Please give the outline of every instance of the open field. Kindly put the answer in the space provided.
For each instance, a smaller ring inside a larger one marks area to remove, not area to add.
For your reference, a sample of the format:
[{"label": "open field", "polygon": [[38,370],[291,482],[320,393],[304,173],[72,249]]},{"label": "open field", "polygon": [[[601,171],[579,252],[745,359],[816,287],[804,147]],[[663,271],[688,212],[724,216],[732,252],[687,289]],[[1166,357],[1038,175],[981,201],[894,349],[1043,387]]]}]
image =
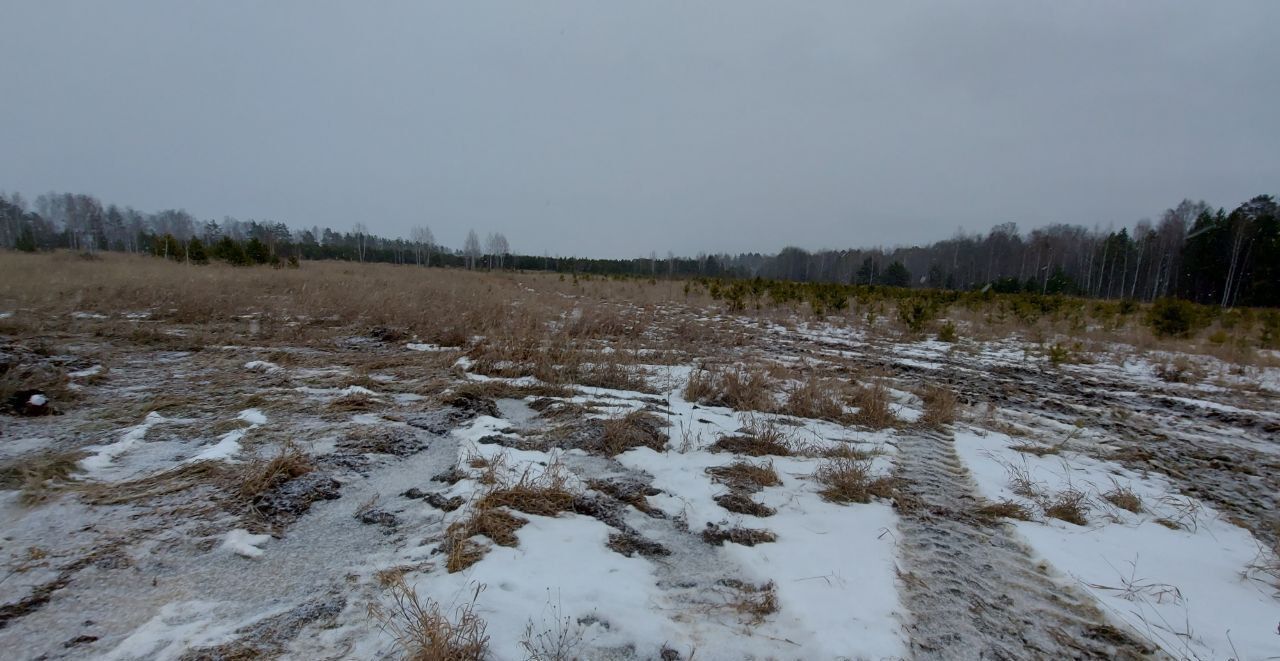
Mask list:
[{"label": "open field", "polygon": [[5,658],[30,659],[491,659],[1280,658],[1280,359],[1253,313],[1222,314],[1175,340],[1154,335],[1141,310],[1091,302],[1030,315],[1019,300],[996,297],[912,313],[910,299],[874,296],[815,312],[812,303],[735,297],[703,284],[311,262],[298,269],[191,267],[159,258],[0,254],[0,638]]}]

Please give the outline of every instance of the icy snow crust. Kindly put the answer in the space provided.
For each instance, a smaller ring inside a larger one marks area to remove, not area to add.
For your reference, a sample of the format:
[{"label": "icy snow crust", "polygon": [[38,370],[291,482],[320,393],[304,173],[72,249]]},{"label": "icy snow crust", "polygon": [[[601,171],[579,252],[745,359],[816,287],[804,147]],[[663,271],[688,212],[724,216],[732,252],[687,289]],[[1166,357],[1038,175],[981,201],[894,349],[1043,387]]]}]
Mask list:
[{"label": "icy snow crust", "polygon": [[[1276,508],[1276,369],[1239,376],[1205,359],[1215,383],[1170,385],[1157,378],[1158,354],[1054,368],[1027,343],[1013,338],[964,348],[935,341],[896,341],[834,324],[763,325],[743,321],[775,364],[884,369],[899,428],[884,430],[694,404],[682,396],[693,365],[645,365],[652,393],[583,386],[555,402],[585,407],[586,418],[613,418],[644,410],[662,419],[669,440],[662,450],[640,446],[609,458],[530,442],[558,422],[541,415],[537,397],[501,398],[481,412],[441,407],[411,369],[359,374],[319,351],[275,364],[265,350],[231,346],[213,356],[172,353],[77,371],[75,379],[103,375],[115,395],[150,391],[155,382],[201,381],[228,373],[238,393],[202,408],[177,406],[99,428],[77,461],[83,493],[69,492],[31,508],[13,491],[0,492],[6,578],[0,605],[21,611],[0,621],[0,645],[15,658],[175,659],[223,654],[240,644],[280,658],[388,658],[399,653],[395,640],[365,616],[370,603],[387,604],[386,582],[398,579],[450,613],[476,595],[475,612],[486,621],[492,659],[525,659],[528,633],[569,622],[580,659],[650,659],[670,649],[685,659],[1080,658],[1162,653],[1177,658],[1280,657],[1280,605],[1274,580],[1257,568],[1271,558],[1264,525]],[[825,502],[813,477],[823,458],[771,457],[781,483],[750,495],[777,513],[764,517],[731,513],[715,500],[729,491],[706,472],[737,457],[710,449],[719,437],[739,433],[750,420],[775,422],[812,448],[853,448],[870,454],[871,471],[899,480],[900,501],[842,505]],[[447,572],[445,531],[484,493],[482,462],[508,482],[567,470],[568,488],[598,498],[589,480],[615,480],[645,485],[647,512],[624,504],[616,521],[566,511],[551,517],[527,514],[512,548],[473,539],[488,549],[482,560],[457,573]],[[222,505],[215,485],[198,483],[139,500],[109,499],[198,466],[240,470],[287,447],[299,448],[314,460],[310,483],[333,491],[284,518],[245,517]],[[973,405],[948,429],[923,431],[916,385],[945,380],[972,402],[994,402],[994,413]],[[436,361],[461,382],[539,386],[533,378],[503,379],[480,374],[459,349],[411,342],[393,346],[389,355]],[[1026,475],[1046,496],[1078,489],[1089,502],[1086,526],[1044,516],[1040,501],[1012,488],[1015,475]],[[769,530],[775,542],[710,546],[699,534],[709,526]],[[968,515],[969,508],[1002,499],[1023,504],[1033,520],[987,523]],[[767,587],[777,606],[758,618],[740,612],[741,586]],[[608,546],[622,528],[668,553],[623,555]],[[50,441],[35,426],[0,451],[7,458]],[[1123,485],[1141,498],[1144,511],[1133,513],[1110,504],[1104,495]],[[1042,457],[1015,449],[1028,444],[1057,450]],[[1257,386],[1246,397],[1232,381]],[[433,505],[458,498],[456,510]]]}]

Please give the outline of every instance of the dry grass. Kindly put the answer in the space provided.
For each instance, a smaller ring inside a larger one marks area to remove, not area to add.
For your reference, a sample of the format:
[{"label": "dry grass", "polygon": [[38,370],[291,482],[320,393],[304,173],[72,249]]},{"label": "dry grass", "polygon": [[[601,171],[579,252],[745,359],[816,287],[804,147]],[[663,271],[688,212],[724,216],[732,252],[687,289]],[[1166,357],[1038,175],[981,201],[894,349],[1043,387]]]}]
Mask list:
[{"label": "dry grass", "polygon": [[796,387],[789,391],[781,412],[798,417],[837,421],[843,420],[846,416],[845,408],[836,395],[840,392],[840,388],[832,382],[812,375]]},{"label": "dry grass", "polygon": [[774,456],[791,456],[795,453],[790,445],[776,440],[747,435],[736,435],[732,436],[723,436],[708,448],[712,452],[727,452],[751,457]]},{"label": "dry grass", "polygon": [[768,616],[778,612],[780,608],[776,592],[776,585],[771,581],[758,585],[737,581],[726,581],[725,585],[733,591],[729,602],[731,607],[744,618],[744,624],[757,625],[763,622]]},{"label": "dry grass", "polygon": [[713,452],[728,452],[752,457],[771,456],[790,456],[801,453],[804,449],[795,439],[790,429],[773,419],[747,414],[742,415],[743,426],[738,434],[730,436],[723,436],[708,448]]},{"label": "dry grass", "polygon": [[871,461],[842,458],[833,458],[823,463],[812,477],[821,484],[822,488],[819,492],[825,501],[839,503],[868,503],[873,498],[891,499],[894,495],[896,482],[892,477],[885,476],[873,477],[871,471]]},{"label": "dry grass", "polygon": [[485,536],[500,546],[513,547],[517,545],[518,540],[515,533],[528,522],[524,519],[517,517],[504,510],[491,509],[477,509],[469,518],[452,524],[447,534],[451,537],[466,539],[479,535]]},{"label": "dry grass", "polygon": [[1011,465],[1006,468],[1010,474],[1010,488],[1013,493],[1022,497],[1034,500],[1038,500],[1042,499],[1042,485],[1034,480],[1030,475],[1029,470],[1024,466],[1020,467]]},{"label": "dry grass", "polygon": [[1061,446],[1048,446],[1029,443],[1011,445],[1009,449],[1019,452],[1034,455],[1038,457],[1042,457],[1048,455],[1055,455],[1060,454]]},{"label": "dry grass", "polygon": [[875,429],[882,429],[892,427],[899,423],[890,406],[891,398],[888,390],[880,381],[875,381],[871,385],[855,387],[853,393],[849,398],[849,404],[858,410],[850,417],[854,423]]},{"label": "dry grass", "polygon": [[568,398],[573,396],[577,393],[570,388],[560,385],[540,383],[536,384],[513,384],[506,381],[492,380],[490,381],[471,381],[451,386],[449,394],[456,397],[475,399],[479,398],[495,400],[500,399],[523,399],[527,397],[552,398]]},{"label": "dry grass", "polygon": [[754,501],[746,495],[737,491],[732,491],[728,493],[716,496],[714,500],[720,506],[730,512],[760,517],[767,517],[776,514],[776,509]]},{"label": "dry grass", "polygon": [[477,586],[469,601],[457,607],[451,617],[439,603],[429,598],[423,602],[413,588],[401,580],[393,582],[389,588],[392,598],[392,604],[371,604],[368,611],[369,617],[376,622],[395,639],[407,661],[483,661],[487,655],[489,638],[486,632],[486,623],[475,611],[475,604],[484,587]]},{"label": "dry grass", "polygon": [[757,464],[742,460],[726,465],[705,468],[706,473],[712,476],[714,480],[731,488],[748,492],[755,492],[765,487],[778,486],[782,483],[771,461]]},{"label": "dry grass", "polygon": [[294,444],[290,443],[282,447],[275,455],[268,459],[257,457],[245,463],[241,469],[237,495],[248,502],[270,491],[283,483],[311,472],[314,466],[309,456]]},{"label": "dry grass", "polygon": [[79,470],[78,462],[88,454],[79,450],[70,452],[49,452],[26,456],[15,459],[0,467],[0,489],[20,489],[20,503],[31,506],[45,502],[58,490],[69,482],[73,473]]},{"label": "dry grass", "polygon": [[1146,510],[1143,506],[1141,497],[1134,492],[1130,487],[1115,484],[1113,488],[1102,495],[1103,498],[1118,508],[1126,510],[1136,514],[1140,514]]},{"label": "dry grass", "polygon": [[973,512],[978,518],[989,521],[993,521],[1004,518],[1008,518],[1026,521],[1031,520],[1032,514],[1028,508],[1018,503],[1007,499],[977,507]]},{"label": "dry grass", "polygon": [[1167,382],[1192,384],[1203,381],[1205,377],[1205,369],[1186,356],[1179,355],[1170,361],[1156,366],[1154,371],[1159,378]]},{"label": "dry grass", "polygon": [[243,475],[237,474],[236,469],[219,461],[199,461],[186,464],[145,477],[125,482],[109,483],[94,483],[82,487],[87,502],[97,505],[116,505],[154,498],[191,489],[201,485],[228,486],[232,489],[238,489],[243,483]]},{"label": "dry grass", "polygon": [[326,407],[330,412],[341,413],[370,411],[385,405],[381,401],[364,393],[357,392],[337,398],[328,403]]},{"label": "dry grass", "polygon": [[21,392],[38,391],[44,394],[49,400],[51,406],[56,409],[74,397],[74,392],[67,387],[70,382],[63,369],[44,360],[38,355],[23,352],[18,355],[8,356],[0,355],[0,413],[8,412],[21,413],[27,396],[18,396]]},{"label": "dry grass", "polygon": [[1076,525],[1083,526],[1087,525],[1088,504],[1086,495],[1082,492],[1074,489],[1070,489],[1057,494],[1043,503],[1044,512],[1046,516],[1062,520]]},{"label": "dry grass", "polygon": [[[476,536],[483,536],[502,546],[515,546],[518,542],[515,532],[528,521],[510,514],[508,509],[534,515],[553,516],[561,512],[573,510],[576,495],[567,489],[568,474],[561,464],[552,463],[541,474],[534,476],[526,472],[513,482],[507,483],[502,482],[503,471],[494,471],[496,485],[474,501],[467,516],[452,523],[446,531],[444,548],[447,554],[446,568],[451,573],[466,569],[483,558],[488,549],[472,540]],[[501,466],[506,462],[498,460],[489,463],[489,467]]]},{"label": "dry grass", "polygon": [[666,450],[668,436],[662,430],[666,423],[656,416],[645,411],[634,411],[622,416],[606,419],[603,426],[603,448],[606,455],[613,456],[636,447],[646,447],[659,452]]},{"label": "dry grass", "polygon": [[918,393],[922,400],[924,408],[920,423],[926,427],[938,428],[955,422],[958,402],[958,398],[954,390],[935,385],[922,388]]},{"label": "dry grass", "polygon": [[774,411],[777,407],[773,395],[773,382],[762,367],[731,366],[722,368],[715,367],[695,370],[691,372],[684,391],[684,398],[689,401],[712,406],[720,406],[742,411]]}]

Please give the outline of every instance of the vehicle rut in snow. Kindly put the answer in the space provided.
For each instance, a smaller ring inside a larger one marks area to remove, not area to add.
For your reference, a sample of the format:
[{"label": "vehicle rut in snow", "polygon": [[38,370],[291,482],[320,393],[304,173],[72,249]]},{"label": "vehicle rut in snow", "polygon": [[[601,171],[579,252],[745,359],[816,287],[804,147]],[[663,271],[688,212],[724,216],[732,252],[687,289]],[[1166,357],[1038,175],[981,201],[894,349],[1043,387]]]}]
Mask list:
[{"label": "vehicle rut in snow", "polygon": [[1038,568],[1012,530],[1003,525],[989,526],[970,514],[982,502],[955,452],[950,437],[912,431],[900,437],[897,473],[903,493],[899,530],[902,567],[902,599],[914,618],[906,625],[912,651],[920,659],[1022,659],[1027,657],[1065,659],[1108,658],[1130,659],[1149,658],[1152,649],[1127,632],[1109,624],[1097,609],[1069,589],[1057,585]]}]

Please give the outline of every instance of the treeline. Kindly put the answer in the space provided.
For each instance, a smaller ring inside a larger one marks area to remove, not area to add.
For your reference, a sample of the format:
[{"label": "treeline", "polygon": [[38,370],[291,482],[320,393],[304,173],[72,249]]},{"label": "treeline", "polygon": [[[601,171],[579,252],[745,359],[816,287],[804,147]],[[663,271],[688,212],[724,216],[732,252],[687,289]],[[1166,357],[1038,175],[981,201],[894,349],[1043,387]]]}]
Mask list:
[{"label": "treeline", "polygon": [[68,249],[89,252],[104,250],[149,253],[194,263],[215,259],[237,264],[296,264],[304,260],[328,259],[468,268],[501,268],[647,277],[761,278],[794,281],[1009,293],[1068,294],[1107,299],[1153,300],[1172,296],[1219,306],[1280,306],[1280,214],[1273,196],[1257,196],[1230,211],[1187,199],[1162,213],[1156,222],[1141,220],[1132,229],[1102,230],[1061,223],[1023,233],[1014,223],[999,224],[985,234],[962,234],[926,246],[816,251],[787,247],[777,254],[699,255],[695,258],[651,255],[632,259],[598,259],[514,254],[503,234],[489,234],[484,241],[472,230],[460,250],[439,246],[428,227],[414,227],[409,240],[371,235],[361,222],[346,232],[320,227],[292,229],[280,222],[233,219],[199,221],[181,209],[146,214],[129,207],[105,206],[91,195],[50,193],[39,196],[31,206],[19,195],[0,196],[0,246],[21,250]]},{"label": "treeline", "polygon": [[789,247],[777,255],[743,255],[728,261],[728,267],[764,277],[791,280],[923,287],[957,290],[991,289],[1003,293],[1070,294],[1098,298],[1148,301],[1165,297],[1177,297],[1212,305],[1280,306],[1280,217],[1274,197],[1265,195],[1251,199],[1229,212],[1187,200],[1161,214],[1157,223],[1141,220],[1132,230],[1104,231],[1061,223],[1022,234],[1014,223],[998,225],[985,234],[961,235],[923,247],[811,252]]}]

